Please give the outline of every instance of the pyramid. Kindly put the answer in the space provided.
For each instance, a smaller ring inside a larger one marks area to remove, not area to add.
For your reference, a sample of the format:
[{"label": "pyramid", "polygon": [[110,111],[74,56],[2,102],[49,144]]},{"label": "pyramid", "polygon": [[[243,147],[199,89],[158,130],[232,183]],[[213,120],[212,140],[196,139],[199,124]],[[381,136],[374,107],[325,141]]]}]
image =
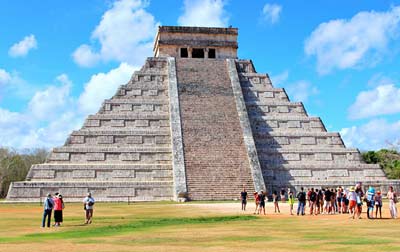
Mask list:
[{"label": "pyramid", "polygon": [[37,201],[49,192],[61,192],[68,201],[79,201],[89,190],[99,201],[148,201],[189,199],[196,200],[224,200],[237,198],[243,186],[249,191],[269,191],[290,188],[297,190],[301,187],[351,186],[359,181],[384,189],[396,182],[388,180],[379,165],[365,164],[358,150],[346,148],[339,133],[328,133],[320,118],[308,116],[302,103],[291,102],[284,89],[274,88],[268,75],[257,73],[251,60],[237,60],[237,28],[180,27],[160,26],[154,44],[154,57],[148,58],[141,70],[134,73],[128,83],[119,87],[115,95],[104,101],[100,109],[96,114],[88,116],[82,128],[72,132],[62,147],[54,148],[45,163],[32,166],[25,181],[12,183],[7,197],[8,201]]}]

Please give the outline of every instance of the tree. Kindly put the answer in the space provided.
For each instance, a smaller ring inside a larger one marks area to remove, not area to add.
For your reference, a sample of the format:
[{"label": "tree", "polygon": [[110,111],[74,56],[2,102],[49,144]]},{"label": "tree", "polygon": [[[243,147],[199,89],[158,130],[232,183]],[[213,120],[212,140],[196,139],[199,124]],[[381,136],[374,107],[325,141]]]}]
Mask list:
[{"label": "tree", "polygon": [[389,179],[400,179],[400,154],[397,150],[393,149],[387,150],[389,149],[382,149],[378,151],[370,151],[362,153],[363,160],[367,163],[376,164],[380,164]]}]

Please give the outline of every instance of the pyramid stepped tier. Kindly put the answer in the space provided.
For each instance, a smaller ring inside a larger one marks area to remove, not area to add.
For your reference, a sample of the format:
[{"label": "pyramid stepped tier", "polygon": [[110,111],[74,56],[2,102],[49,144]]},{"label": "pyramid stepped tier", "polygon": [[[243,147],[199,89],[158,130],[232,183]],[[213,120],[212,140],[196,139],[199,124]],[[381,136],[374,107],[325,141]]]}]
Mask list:
[{"label": "pyramid stepped tier", "polygon": [[[31,189],[40,184],[40,193],[42,197],[49,191],[58,191],[70,200],[83,197],[88,190],[96,194],[96,189],[103,192],[97,196],[105,200],[119,200],[118,191],[124,198],[128,196],[135,200],[173,199],[173,180],[171,134],[170,124],[168,63],[167,58],[148,58],[143,68],[139,71],[135,72],[128,84],[121,86],[113,97],[104,101],[98,113],[88,116],[82,129],[72,132],[63,147],[54,148],[45,164],[33,165],[27,177],[28,182],[22,182],[14,183],[10,194],[8,198],[29,196],[18,193],[30,189],[35,195],[29,195],[35,199],[39,196],[37,189]],[[99,188],[100,184],[104,189]]]},{"label": "pyramid stepped tier", "polygon": [[268,76],[256,73],[252,62],[247,60],[237,60],[236,65],[242,90],[250,121],[263,175],[269,190],[277,190],[281,188],[294,187],[316,185],[330,186],[339,185],[347,186],[353,184],[357,181],[385,181],[386,177],[381,168],[376,165],[364,164],[358,149],[346,149],[339,133],[327,133],[320,118],[309,117],[302,103],[290,101],[284,89],[274,88]]}]

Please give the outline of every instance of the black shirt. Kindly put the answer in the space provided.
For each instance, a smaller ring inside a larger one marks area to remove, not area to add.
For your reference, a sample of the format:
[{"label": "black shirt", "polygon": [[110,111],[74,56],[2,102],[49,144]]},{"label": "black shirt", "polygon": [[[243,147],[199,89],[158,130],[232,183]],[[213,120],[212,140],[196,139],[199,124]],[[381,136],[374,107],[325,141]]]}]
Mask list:
[{"label": "black shirt", "polygon": [[241,198],[242,200],[246,200],[247,198],[247,192],[241,192]]}]

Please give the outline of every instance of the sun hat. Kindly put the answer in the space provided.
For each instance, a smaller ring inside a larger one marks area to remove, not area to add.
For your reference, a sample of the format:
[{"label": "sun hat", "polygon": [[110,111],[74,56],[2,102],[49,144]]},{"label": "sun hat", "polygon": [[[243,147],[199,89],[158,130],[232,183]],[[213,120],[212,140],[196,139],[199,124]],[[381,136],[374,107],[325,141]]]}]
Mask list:
[{"label": "sun hat", "polygon": [[354,186],[351,186],[349,190],[350,192],[354,192],[355,190]]}]

